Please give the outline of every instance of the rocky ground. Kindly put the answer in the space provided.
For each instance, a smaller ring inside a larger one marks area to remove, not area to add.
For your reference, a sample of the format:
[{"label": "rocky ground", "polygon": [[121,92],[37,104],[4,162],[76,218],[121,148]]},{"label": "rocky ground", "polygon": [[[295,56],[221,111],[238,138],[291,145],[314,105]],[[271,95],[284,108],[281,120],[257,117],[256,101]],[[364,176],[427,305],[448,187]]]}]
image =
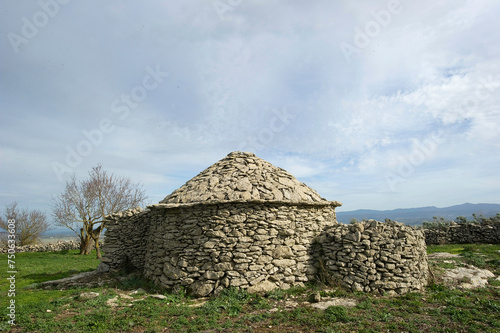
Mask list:
[{"label": "rocky ground", "polygon": [[[429,263],[432,273],[432,277],[436,283],[443,283],[451,288],[466,289],[471,289],[485,287],[488,283],[489,279],[495,278],[495,274],[489,270],[485,269],[481,269],[469,264],[463,262],[460,255],[443,252],[437,252],[428,255]],[[500,281],[500,276],[496,276],[496,280]]]},{"label": "rocky ground", "polygon": [[[43,289],[66,289],[78,286],[91,288],[107,286],[113,285],[131,277],[129,276],[118,276],[108,273],[102,273],[95,271],[82,273],[66,278],[44,282],[37,286],[31,287],[39,287]],[[307,301],[292,298],[281,302],[276,302],[275,310],[271,309],[270,312],[277,311],[279,304],[281,308],[292,308],[308,306],[324,310],[330,306],[342,306],[351,307],[356,306],[357,302],[356,300],[343,297],[321,297],[319,293],[314,293]],[[107,305],[112,307],[119,306],[131,306],[133,302],[150,297],[160,299],[166,299],[166,296],[159,294],[149,294],[143,288],[139,288],[131,291],[118,291],[117,296],[109,300]],[[98,297],[100,294],[96,292],[85,292],[79,295],[81,299],[90,299]],[[195,307],[204,305],[209,298],[196,298],[191,306]]]}]

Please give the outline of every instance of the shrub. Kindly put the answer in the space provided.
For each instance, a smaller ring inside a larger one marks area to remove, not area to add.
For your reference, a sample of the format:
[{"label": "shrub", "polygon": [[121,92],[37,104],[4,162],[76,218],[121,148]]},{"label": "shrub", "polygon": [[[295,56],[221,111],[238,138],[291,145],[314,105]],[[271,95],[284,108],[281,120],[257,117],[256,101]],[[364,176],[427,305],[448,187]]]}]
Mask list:
[{"label": "shrub", "polygon": [[325,318],[330,321],[333,322],[349,322],[351,319],[347,314],[345,307],[339,306],[331,306],[326,309],[325,310]]}]

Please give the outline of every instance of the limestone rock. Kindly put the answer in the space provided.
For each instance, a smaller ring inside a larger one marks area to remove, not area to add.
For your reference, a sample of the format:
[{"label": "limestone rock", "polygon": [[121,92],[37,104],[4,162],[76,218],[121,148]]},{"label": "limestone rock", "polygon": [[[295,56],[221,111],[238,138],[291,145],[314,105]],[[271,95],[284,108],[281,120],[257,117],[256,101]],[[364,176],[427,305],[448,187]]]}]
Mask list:
[{"label": "limestone rock", "polygon": [[204,297],[210,294],[214,289],[215,284],[205,281],[197,281],[190,285],[188,289],[188,292],[191,296],[196,297]]},{"label": "limestone rock", "polygon": [[262,295],[267,293],[277,288],[276,284],[268,280],[266,280],[259,283],[248,288],[247,291],[252,294],[257,294]]},{"label": "limestone rock", "polygon": [[336,306],[353,307],[357,305],[357,301],[353,299],[341,298],[327,298],[329,299],[324,299],[317,303],[310,304],[312,305],[310,306],[319,309],[324,310],[331,306]]},{"label": "limestone rock", "polygon": [[279,245],[281,246],[277,246],[273,252],[273,257],[277,259],[288,259],[293,257],[293,253],[291,249],[287,246],[283,246]]},{"label": "limestone rock", "polygon": [[473,289],[483,287],[488,284],[488,279],[496,276],[490,271],[484,269],[474,268],[476,267],[470,268],[458,267],[450,270],[446,270],[443,280],[449,283],[456,283],[458,280],[458,287],[464,289]]},{"label": "limestone rock", "polygon": [[167,299],[167,296],[159,294],[151,294],[153,295],[149,295],[149,297],[162,300]]},{"label": "limestone rock", "polygon": [[100,294],[96,292],[84,292],[79,295],[79,299],[84,300],[88,300],[96,298],[99,296],[100,296]]}]

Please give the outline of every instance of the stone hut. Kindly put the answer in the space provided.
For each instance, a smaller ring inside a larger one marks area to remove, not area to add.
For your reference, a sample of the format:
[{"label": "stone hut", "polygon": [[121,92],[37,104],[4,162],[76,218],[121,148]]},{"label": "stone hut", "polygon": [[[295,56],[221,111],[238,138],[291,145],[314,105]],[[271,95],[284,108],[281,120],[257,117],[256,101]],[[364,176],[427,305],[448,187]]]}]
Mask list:
[{"label": "stone hut", "polygon": [[149,206],[147,211],[135,211],[109,217],[110,221],[106,235],[105,255],[101,269],[106,270],[128,265],[143,271],[144,275],[158,285],[169,288],[184,286],[195,296],[205,296],[226,287],[248,288],[250,292],[265,291],[299,285],[314,278],[316,271],[314,255],[310,252],[312,241],[329,226],[336,224],[335,210],[341,203],[324,199],[315,191],[299,181],[289,173],[257,157],[253,153],[234,152],[205,170],[168,196],[157,205]]},{"label": "stone hut", "polygon": [[196,176],[156,205],[149,206],[146,210],[134,209],[107,217],[108,225],[105,235],[104,255],[99,270],[106,271],[127,268],[138,271],[158,285],[170,289],[185,287],[194,296],[207,296],[229,287],[245,288],[250,292],[266,292],[276,288],[285,289],[327,275],[339,280],[346,289],[396,293],[419,290],[426,284],[427,262],[423,232],[397,223],[388,224],[374,221],[353,226],[337,224],[335,208],[341,206],[340,202],[326,200],[286,171],[263,160],[251,153],[233,152]]}]

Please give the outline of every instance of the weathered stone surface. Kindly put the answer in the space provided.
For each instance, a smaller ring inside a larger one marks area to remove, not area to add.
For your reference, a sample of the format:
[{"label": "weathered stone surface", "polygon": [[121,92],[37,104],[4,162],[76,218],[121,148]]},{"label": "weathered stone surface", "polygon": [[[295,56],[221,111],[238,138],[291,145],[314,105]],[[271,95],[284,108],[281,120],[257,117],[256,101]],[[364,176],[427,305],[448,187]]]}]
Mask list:
[{"label": "weathered stone surface", "polygon": [[357,305],[357,301],[353,299],[341,298],[325,298],[327,299],[323,299],[317,303],[310,304],[312,305],[310,306],[319,309],[324,310],[331,306],[336,306],[353,307]]},{"label": "weathered stone surface", "polygon": [[277,267],[288,267],[292,266],[296,264],[296,261],[292,259],[276,259],[271,262]]},{"label": "weathered stone surface", "polygon": [[371,220],[347,226],[338,224],[333,226],[326,230],[326,239],[322,239],[322,248],[325,253],[325,261],[326,271],[341,278],[344,287],[356,291],[373,291],[393,293],[403,293],[411,291],[421,290],[427,283],[428,268],[425,242],[423,233],[415,228],[391,221],[386,223]]},{"label": "weathered stone surface", "polygon": [[96,298],[99,296],[100,296],[100,294],[96,292],[84,292],[80,294],[79,297],[82,300],[88,300]]},{"label": "weathered stone surface", "polygon": [[183,277],[187,276],[187,273],[177,268],[169,263],[165,263],[164,265],[163,272],[164,276],[165,276],[169,279],[179,279]]},{"label": "weathered stone surface", "polygon": [[291,249],[287,246],[278,245],[273,251],[273,257],[276,258],[283,258],[288,259],[293,257],[293,253]]},{"label": "weathered stone surface", "polygon": [[109,272],[110,270],[110,266],[107,264],[103,262],[102,262],[98,265],[97,270],[99,272]]},{"label": "weathered stone surface", "polygon": [[320,197],[318,193],[297,180],[294,176],[279,168],[257,157],[252,153],[234,152],[229,154],[223,159],[203,171],[197,176],[159,202],[165,204],[191,203],[204,202],[220,202],[228,200],[242,200],[246,201],[255,200],[266,200],[318,203],[340,205],[340,203],[330,202]]},{"label": "weathered stone surface", "polygon": [[212,283],[205,281],[197,281],[190,285],[188,289],[188,293],[194,297],[204,297],[210,294],[213,290],[215,285]]},{"label": "weathered stone surface", "polygon": [[488,279],[495,277],[495,275],[490,271],[477,268],[470,268],[458,267],[450,270],[446,270],[443,279],[446,282],[454,281],[459,281],[458,287],[464,289],[473,289],[483,287],[488,284]]},{"label": "weathered stone surface", "polygon": [[259,283],[255,285],[251,286],[247,289],[249,293],[261,294],[261,295],[269,292],[277,288],[278,288],[276,284],[268,280]]},{"label": "weathered stone surface", "polygon": [[221,272],[207,271],[204,277],[209,280],[216,280],[224,276],[226,274],[223,272]]}]

